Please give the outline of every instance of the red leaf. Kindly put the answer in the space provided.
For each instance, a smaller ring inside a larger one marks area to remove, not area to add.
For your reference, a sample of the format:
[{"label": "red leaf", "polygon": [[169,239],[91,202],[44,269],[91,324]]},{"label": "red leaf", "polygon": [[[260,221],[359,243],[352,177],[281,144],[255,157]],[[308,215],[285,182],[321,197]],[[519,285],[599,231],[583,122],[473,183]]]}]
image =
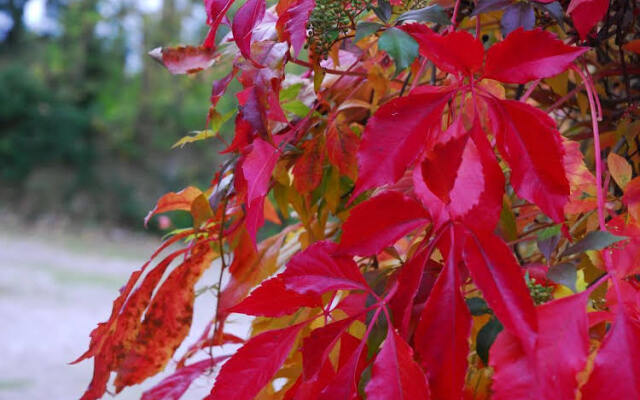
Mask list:
[{"label": "red leaf", "polygon": [[330,383],[336,374],[333,366],[330,361],[322,364],[320,372],[312,379],[308,380],[303,380],[302,374],[297,381],[286,393],[283,400],[314,400],[318,398],[320,391]]},{"label": "red leaf", "polygon": [[541,399],[575,399],[578,383],[576,375],[584,369],[589,352],[588,321],[586,309],[589,292],[582,293],[543,304],[536,309],[539,333],[535,355],[531,357],[527,356],[518,338],[509,332],[503,331],[491,347],[490,364],[495,370],[492,387],[495,392],[495,399],[499,400],[532,398]]},{"label": "red leaf", "polygon": [[[363,340],[350,355],[344,363],[340,362],[341,366],[333,379],[320,393],[318,400],[351,400],[354,394],[357,390],[356,383],[356,376],[358,375],[359,365],[365,344]],[[340,346],[345,347],[344,337]],[[342,359],[343,354],[343,349],[341,348],[340,358]]]},{"label": "red leaf", "polygon": [[555,126],[555,122],[545,113],[525,103],[511,100],[492,101],[491,111],[493,115],[497,142],[500,152],[511,168],[511,184],[519,196],[538,205],[542,211],[558,223],[564,222],[563,209],[568,200],[570,190],[563,162],[564,150],[561,141],[561,137]]},{"label": "red leaf", "polygon": [[368,286],[357,265],[350,257],[334,256],[336,248],[335,243],[321,241],[310,246],[304,251],[294,256],[287,265],[286,270],[282,275],[287,288],[303,294],[308,293],[320,294],[333,290],[369,290]]},{"label": "red leaf", "polygon": [[246,229],[241,229],[239,238],[237,239],[239,243],[234,252],[233,261],[229,268],[230,278],[221,294],[218,320],[224,320],[230,309],[241,302],[248,294],[250,290],[276,272],[278,268],[277,259],[284,236],[287,232],[286,228],[280,234],[271,237],[259,243],[256,249]]},{"label": "red leaf", "polygon": [[[614,247],[602,251],[609,252],[611,259],[611,265],[612,269],[609,272],[614,274],[621,279],[627,276],[640,273],[640,263],[637,262],[640,258],[640,228],[631,221],[627,224],[621,219],[613,219],[607,223],[609,231],[613,234],[619,236],[624,236],[629,238],[629,240],[618,244]],[[628,185],[622,200],[626,203],[625,198],[634,179]]]},{"label": "red leaf", "polygon": [[589,49],[585,47],[575,47],[566,45],[552,34],[539,28],[527,31],[519,28],[507,36],[505,40],[497,43],[488,50],[484,77],[510,83],[525,83],[535,79],[551,77],[565,71],[575,59]]},{"label": "red leaf", "polygon": [[216,33],[219,26],[229,9],[235,0],[204,0],[205,9],[207,14],[207,23],[210,27],[210,30],[203,44],[205,46],[209,48],[214,47],[214,42]]},{"label": "red leaf", "polygon": [[233,140],[231,144],[225,149],[220,152],[222,154],[239,151],[245,148],[251,141],[254,135],[255,130],[250,123],[250,122],[243,118],[243,113],[239,112],[236,116],[235,121],[235,130]]},{"label": "red leaf", "polygon": [[481,41],[476,39],[472,35],[465,31],[456,31],[445,35],[441,35],[430,32],[413,32],[409,28],[409,33],[415,38],[420,47],[420,53],[425,57],[432,61],[438,68],[449,73],[458,75],[462,74],[466,75],[470,75],[479,70],[482,66],[484,54],[484,49]]},{"label": "red leaf", "polygon": [[177,370],[171,375],[165,378],[152,388],[146,391],[142,395],[141,400],[178,400],[187,390],[193,381],[220,362],[229,357],[227,355],[220,357],[205,359],[181,368]]},{"label": "red leaf", "polygon": [[428,210],[436,228],[449,220],[459,220],[469,227],[485,231],[492,231],[496,226],[502,206],[502,198],[504,191],[504,177],[493,152],[477,120],[469,134],[455,137],[444,144],[437,145],[426,157],[420,168],[414,169],[414,189]]},{"label": "red leaf", "polygon": [[166,365],[189,332],[193,312],[194,292],[194,285],[215,258],[215,254],[208,243],[203,243],[194,248],[191,255],[167,277],[154,296],[131,349],[121,364],[114,384],[117,392],[128,386],[141,382],[147,378],[161,371]]},{"label": "red leaf", "polygon": [[251,54],[251,42],[253,30],[257,23],[261,21],[264,16],[266,7],[265,0],[249,0],[239,8],[234,17],[232,23],[232,29],[233,37],[242,55],[247,59],[253,61]]},{"label": "red leaf", "polygon": [[156,205],[146,216],[144,220],[145,227],[152,216],[158,214],[177,210],[190,211],[192,202],[203,193],[201,190],[192,186],[190,186],[177,193],[171,192],[164,195],[158,200]]},{"label": "red leaf", "polygon": [[283,38],[289,42],[293,49],[294,57],[298,57],[299,53],[303,46],[306,38],[306,26],[311,12],[315,7],[315,0],[298,0],[286,10],[284,14],[279,17],[277,24],[279,30],[283,31],[282,34]]},{"label": "red leaf", "polygon": [[408,329],[415,298],[422,279],[423,273],[427,260],[427,252],[423,250],[416,254],[402,266],[397,275],[397,289],[389,303],[393,315],[394,325],[403,337],[408,337]]},{"label": "red leaf", "polygon": [[242,172],[247,184],[247,213],[246,224],[248,232],[254,241],[257,230],[264,222],[264,199],[269,189],[270,180],[278,158],[278,153],[277,149],[262,139],[258,138],[252,142],[251,151],[247,154],[242,163]]},{"label": "red leaf", "polygon": [[[640,329],[639,314],[637,308],[637,299],[631,299],[631,304],[624,304],[624,298],[623,303],[618,305],[617,315],[612,327],[603,341],[602,345],[595,359],[594,368],[587,383],[582,389],[582,399],[586,400],[607,399],[636,399],[640,398],[640,352]],[[629,285],[623,281],[618,281],[618,285]],[[636,290],[632,289],[630,293],[637,294]]]},{"label": "red leaf", "polygon": [[357,156],[358,160],[359,174],[352,199],[366,190],[383,185],[396,182],[404,173],[407,168],[419,155],[430,138],[440,131],[441,112],[453,93],[430,87],[422,87],[405,97],[397,98],[383,105],[368,122],[365,129]]},{"label": "red leaf", "polygon": [[504,243],[500,237],[490,233],[476,234],[468,231],[463,254],[465,264],[469,270],[474,281],[483,294],[488,304],[507,330],[517,336],[522,342],[525,350],[530,354],[534,350],[537,334],[537,323],[534,306],[520,269],[511,251]]},{"label": "red leaf", "polygon": [[[472,154],[463,154],[467,148],[468,140],[468,135],[462,135],[446,142],[435,146],[432,151],[426,153],[425,160],[421,163],[422,175],[429,190],[445,204],[451,203],[450,194],[456,181],[459,171],[462,172],[461,164],[477,160],[477,151]],[[485,184],[482,180],[475,179],[465,190],[471,192],[467,198],[477,197]],[[471,201],[471,207],[477,200],[477,198]]]},{"label": "red leaf", "polygon": [[293,168],[292,172],[294,176],[294,186],[297,191],[301,193],[308,193],[314,190],[320,183],[322,179],[323,169],[324,150],[322,144],[318,138],[315,138],[302,144],[303,154],[296,162]]},{"label": "red leaf", "polygon": [[256,138],[252,144],[251,150],[245,158],[242,164],[242,169],[243,175],[247,182],[247,200],[251,202],[256,199],[263,198],[267,192],[269,188],[270,179],[278,157],[278,153],[277,149],[262,139]]},{"label": "red leaf", "polygon": [[355,321],[356,317],[351,317],[327,325],[312,331],[309,337],[305,338],[302,349],[303,361],[303,371],[305,380],[310,380],[320,372],[321,368],[328,358],[329,354],[338,340],[350,325]]},{"label": "red leaf", "polygon": [[572,0],[567,9],[567,14],[571,16],[575,27],[579,34],[581,40],[584,40],[594,26],[603,19],[609,7],[609,0]]},{"label": "red leaf", "polygon": [[230,83],[234,77],[236,73],[235,67],[231,72],[224,77],[220,79],[215,81],[212,85],[212,89],[210,98],[211,106],[215,109],[216,106],[219,100],[225,93]]},{"label": "red leaf", "polygon": [[150,56],[163,65],[173,74],[187,74],[196,73],[210,67],[214,64],[216,56],[215,50],[202,46],[179,46],[175,47],[156,48],[148,53]]},{"label": "red leaf", "polygon": [[351,211],[349,217],[343,225],[343,232],[338,252],[352,255],[367,256],[376,254],[408,233],[428,223],[427,214],[419,202],[398,192],[388,191],[355,206]]},{"label": "red leaf", "polygon": [[[383,345],[373,364],[371,378],[365,389],[367,400],[406,400],[417,399],[426,400],[430,398],[429,389],[425,375],[413,358],[413,352],[410,346],[391,328]],[[450,393],[452,399],[454,394]]]},{"label": "red leaf", "polygon": [[252,338],[231,357],[222,367],[217,377],[213,388],[206,400],[252,400],[270,380],[280,368],[286,359],[300,331],[307,323],[302,323],[281,329],[264,332]]},{"label": "red leaf", "polygon": [[441,272],[432,290],[418,323],[414,337],[415,348],[428,375],[430,388],[434,398],[439,399],[460,399],[467,368],[468,344],[468,338],[471,326],[471,316],[460,290],[460,284],[457,249],[459,245],[455,242],[453,228],[450,228],[451,240],[445,269]]},{"label": "red leaf", "polygon": [[251,292],[251,294],[240,303],[229,310],[229,312],[240,313],[257,316],[276,317],[294,313],[302,307],[318,307],[322,305],[321,300],[318,296],[308,295],[302,295],[294,291],[286,289],[284,281],[281,275],[275,277],[265,281],[261,285]]},{"label": "red leaf", "polygon": [[328,129],[326,140],[326,147],[329,160],[332,164],[338,167],[340,173],[354,180],[357,172],[357,164],[356,155],[358,150],[358,146],[360,141],[357,135],[347,126],[342,126],[334,122]]}]

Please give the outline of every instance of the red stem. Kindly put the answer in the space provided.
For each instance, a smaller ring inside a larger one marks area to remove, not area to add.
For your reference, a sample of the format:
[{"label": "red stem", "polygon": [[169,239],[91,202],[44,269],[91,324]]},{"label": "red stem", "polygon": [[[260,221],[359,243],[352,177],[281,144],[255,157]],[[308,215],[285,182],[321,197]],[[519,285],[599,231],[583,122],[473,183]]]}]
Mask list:
[{"label": "red stem", "polygon": [[[366,77],[366,74],[360,72],[350,71],[344,71],[333,69],[328,68],[320,67],[325,73],[337,75],[346,75],[351,76]],[[313,69],[314,68],[313,64],[302,60],[291,58],[289,61],[293,63]]]},{"label": "red stem", "polygon": [[538,79],[532,83],[528,88],[527,90],[523,95],[520,100],[521,102],[525,102],[529,97],[533,91],[538,85],[541,81],[541,79]]},{"label": "red stem", "polygon": [[449,30],[451,32],[455,31],[457,23],[457,18],[459,10],[460,4],[460,0],[456,0],[455,6],[454,7],[454,11],[451,20],[451,26]]},{"label": "red stem", "polygon": [[602,185],[602,171],[601,148],[600,144],[596,105],[594,98],[597,94],[593,92],[591,87],[588,82],[588,79],[585,75],[579,68],[574,66],[572,68],[581,78],[585,85],[585,86],[589,101],[592,122],[595,158],[596,170],[596,184],[597,194],[598,216],[600,228],[602,231],[606,231],[606,228],[604,212],[604,195]]}]

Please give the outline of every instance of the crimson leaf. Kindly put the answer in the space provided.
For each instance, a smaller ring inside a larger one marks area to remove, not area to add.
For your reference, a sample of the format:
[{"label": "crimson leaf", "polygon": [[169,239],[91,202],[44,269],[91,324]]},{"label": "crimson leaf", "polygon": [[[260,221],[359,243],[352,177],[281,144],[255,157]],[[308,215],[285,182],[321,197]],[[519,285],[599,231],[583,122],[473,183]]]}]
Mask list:
[{"label": "crimson leaf", "polygon": [[430,137],[434,135],[439,129],[441,113],[446,103],[451,98],[451,92],[431,87],[423,87],[414,91],[408,96],[395,99],[383,105],[367,123],[358,153],[358,178],[353,195],[353,199],[366,190],[397,181],[404,173],[407,168],[418,156]]},{"label": "crimson leaf", "polygon": [[232,29],[233,37],[242,55],[247,59],[253,61],[251,54],[251,40],[254,27],[261,21],[265,13],[265,0],[249,0],[239,8],[232,21]]},{"label": "crimson leaf", "polygon": [[280,368],[287,357],[299,332],[307,323],[301,323],[281,329],[264,332],[252,338],[242,347],[224,364],[219,373],[213,388],[206,400],[220,400],[224,399],[245,400],[250,400],[254,398]]},{"label": "crimson leaf", "polygon": [[[535,354],[527,355],[516,336],[508,332],[502,332],[492,346],[490,362],[495,371],[493,388],[497,400],[533,398],[552,399],[564,399],[575,398],[578,385],[577,374],[584,369],[589,351],[588,322],[586,311],[588,292],[582,293],[543,304],[536,309],[539,328],[539,336]],[[603,396],[599,398],[619,398]]]},{"label": "crimson leaf", "polygon": [[464,380],[467,368],[468,344],[468,338],[471,325],[471,316],[460,290],[460,282],[457,259],[457,244],[454,237],[454,230],[450,229],[451,240],[449,244],[449,252],[446,266],[439,276],[433,288],[420,318],[414,338],[415,347],[428,374],[430,387],[435,399],[446,398],[457,399],[461,397]]},{"label": "crimson leaf", "polygon": [[496,132],[496,137],[499,150],[511,168],[511,184],[519,196],[536,204],[550,217],[557,223],[563,222],[564,218],[563,210],[569,195],[569,186],[563,161],[564,151],[561,141],[561,137],[555,126],[555,122],[545,113],[525,103],[511,100],[492,101],[492,110]]},{"label": "crimson leaf", "polygon": [[428,222],[427,214],[419,202],[398,192],[389,191],[361,203],[352,209],[349,217],[343,225],[343,231],[339,251],[351,255],[370,256],[379,252],[396,241],[401,237]]},{"label": "crimson leaf", "polygon": [[474,281],[483,293],[487,302],[507,331],[511,332],[522,341],[527,352],[531,353],[534,349],[537,336],[537,323],[534,305],[521,273],[520,268],[510,250],[499,237],[489,233],[477,234],[467,231],[467,237],[463,253],[465,263]]},{"label": "crimson leaf", "polygon": [[222,357],[208,358],[191,364],[177,370],[172,374],[164,379],[152,388],[146,391],[142,395],[141,400],[178,400],[186,391],[194,380],[200,376],[220,362],[229,357],[227,356],[220,356]]},{"label": "crimson leaf", "polygon": [[411,348],[394,329],[390,329],[384,343],[373,364],[371,379],[366,387],[367,400],[385,400],[389,399],[400,400],[407,400],[414,399],[429,400],[430,396],[428,384],[424,373],[413,358],[413,352]]},{"label": "crimson leaf", "polygon": [[282,275],[287,288],[303,294],[308,293],[320,294],[332,290],[350,290],[355,289],[368,290],[368,286],[357,265],[350,257],[334,256],[336,248],[335,243],[323,241],[309,246],[306,250],[298,254],[291,259]]},{"label": "crimson leaf", "polygon": [[240,303],[230,309],[229,312],[240,313],[257,316],[278,317],[283,315],[292,314],[302,307],[316,307],[321,305],[321,300],[318,296],[308,295],[303,295],[291,290],[286,289],[284,281],[281,275],[275,277],[265,281],[261,285],[251,292],[251,294]]},{"label": "crimson leaf", "polygon": [[575,47],[566,45],[551,33],[538,28],[530,31],[520,28],[510,33],[503,41],[494,45],[488,50],[484,77],[510,83],[525,83],[535,79],[551,77],[565,71],[575,59],[589,49],[584,47]]}]

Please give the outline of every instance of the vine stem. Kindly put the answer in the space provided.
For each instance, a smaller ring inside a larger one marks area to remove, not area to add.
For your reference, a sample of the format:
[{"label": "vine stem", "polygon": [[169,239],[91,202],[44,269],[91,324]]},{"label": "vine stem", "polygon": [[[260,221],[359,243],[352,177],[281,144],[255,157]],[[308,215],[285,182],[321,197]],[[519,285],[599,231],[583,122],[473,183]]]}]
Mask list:
[{"label": "vine stem", "polygon": [[537,79],[529,86],[527,90],[520,99],[521,102],[525,102],[541,81],[541,79]]},{"label": "vine stem", "polygon": [[592,77],[587,68],[585,63],[584,70],[584,76],[586,80],[585,84],[589,86],[594,98],[597,112],[596,117],[597,121],[602,121],[603,116],[602,111],[601,103],[594,84]]},{"label": "vine stem", "polygon": [[225,200],[223,204],[222,215],[220,225],[220,230],[218,235],[220,255],[221,263],[220,272],[217,285],[215,317],[213,337],[214,340],[217,340],[218,334],[220,327],[219,319],[220,311],[220,303],[222,291],[221,287],[224,274],[227,267],[225,259],[224,246],[224,231],[225,219],[227,210],[228,200]]},{"label": "vine stem", "polygon": [[[598,217],[600,229],[606,232],[607,230],[605,222],[604,207],[604,197],[602,183],[602,168],[601,149],[599,137],[599,130],[595,97],[597,97],[593,84],[585,74],[576,66],[572,67],[585,83],[585,86],[589,101],[593,128],[595,160],[596,166],[596,176],[598,212]],[[608,249],[603,249],[603,256],[605,267],[608,273],[612,273],[612,264],[611,253]],[[620,288],[615,278],[611,278],[619,302],[623,302]]]},{"label": "vine stem", "polygon": [[[351,76],[366,77],[366,74],[358,72],[352,71],[345,71],[328,68],[320,67],[326,73],[336,75],[344,75]],[[299,59],[291,58],[289,61],[295,64],[303,66],[310,68],[314,68],[313,64]]]},{"label": "vine stem", "polygon": [[596,103],[593,97],[598,95],[593,92],[593,88],[590,86],[587,76],[577,67],[573,66],[572,68],[581,78],[584,83],[589,102],[592,122],[596,171],[596,179],[597,201],[599,226],[602,231],[606,231],[605,217],[604,212],[604,195],[602,185],[602,171],[603,169],[601,155],[601,148],[599,134],[599,129],[597,116]]},{"label": "vine stem", "polygon": [[459,13],[460,3],[461,2],[460,0],[456,0],[455,6],[454,7],[454,11],[451,20],[451,26],[449,29],[450,33],[451,32],[455,31],[457,23],[456,24],[458,13]]}]

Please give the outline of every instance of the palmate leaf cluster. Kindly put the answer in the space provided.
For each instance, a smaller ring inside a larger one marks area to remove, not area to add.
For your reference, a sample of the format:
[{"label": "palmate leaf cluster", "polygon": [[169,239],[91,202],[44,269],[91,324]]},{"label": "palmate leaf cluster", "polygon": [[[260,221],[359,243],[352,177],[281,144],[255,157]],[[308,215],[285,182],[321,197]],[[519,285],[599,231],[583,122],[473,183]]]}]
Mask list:
[{"label": "palmate leaf cluster", "polygon": [[[101,398],[112,380],[116,392],[143,381],[171,365],[176,371],[142,396],[146,399],[179,399],[195,379],[203,378],[213,386],[207,399],[631,399],[640,397],[640,345],[639,273],[640,235],[639,121],[633,99],[639,92],[637,24],[633,8],[618,4],[604,9],[598,0],[557,4],[566,14],[555,23],[534,27],[520,17],[520,25],[505,33],[511,2],[478,1],[476,13],[469,2],[434,4],[408,11],[402,1],[378,2],[353,14],[314,0],[282,0],[268,10],[263,0],[246,0],[231,19],[231,34],[216,43],[214,37],[233,0],[206,0],[209,32],[202,45],[157,49],[151,54],[174,74],[190,74],[219,65],[227,75],[213,83],[209,116],[210,130],[178,142],[196,146],[200,140],[225,140],[227,160],[215,171],[209,188],[190,187],[163,195],[147,217],[179,209],[192,215],[193,228],[173,232],[145,266],[134,272],[114,302],[112,315],[92,332],[90,348],[78,360],[94,358],[94,375],[83,399]],[[195,295],[204,293],[214,291],[218,303],[206,329],[184,353],[175,354],[189,331]],[[225,118],[216,105],[233,80],[240,82],[233,134],[226,140],[218,130]],[[254,317],[250,338],[233,336],[227,328],[237,313]],[[616,26],[617,38],[601,31],[615,28],[601,20],[623,14],[634,22]],[[201,283],[201,275],[214,264],[218,281]],[[265,235],[265,226],[282,225],[277,234]],[[225,344],[242,344],[237,352],[225,353]],[[183,241],[180,251],[169,247]]]}]

